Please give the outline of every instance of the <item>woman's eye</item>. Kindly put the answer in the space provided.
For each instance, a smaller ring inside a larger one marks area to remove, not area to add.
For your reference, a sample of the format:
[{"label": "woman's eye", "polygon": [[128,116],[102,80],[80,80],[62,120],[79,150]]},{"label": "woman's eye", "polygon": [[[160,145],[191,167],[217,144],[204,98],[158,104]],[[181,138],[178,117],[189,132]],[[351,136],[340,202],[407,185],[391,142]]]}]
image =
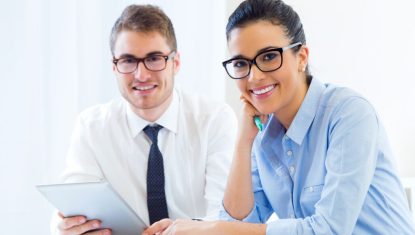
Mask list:
[{"label": "woman's eye", "polygon": [[232,63],[233,67],[236,68],[243,68],[247,66],[248,66],[248,62],[244,60],[234,60]]},{"label": "woman's eye", "polygon": [[279,57],[279,53],[273,52],[268,52],[266,53],[261,56],[263,62],[264,61],[270,61],[278,58]]}]

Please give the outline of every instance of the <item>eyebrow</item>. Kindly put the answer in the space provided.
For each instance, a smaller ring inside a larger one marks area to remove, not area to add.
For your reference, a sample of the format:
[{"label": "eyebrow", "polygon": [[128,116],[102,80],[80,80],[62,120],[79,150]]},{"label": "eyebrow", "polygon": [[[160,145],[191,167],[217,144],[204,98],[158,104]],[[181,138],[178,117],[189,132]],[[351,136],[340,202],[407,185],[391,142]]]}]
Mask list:
[{"label": "eyebrow", "polygon": [[134,55],[129,53],[125,53],[121,54],[118,58],[144,58],[149,56],[158,55],[164,55],[164,53],[160,51],[152,51],[148,53],[143,57],[138,57]]},{"label": "eyebrow", "polygon": [[[257,56],[257,55],[269,50],[281,48],[279,47],[269,46],[264,48],[263,48],[257,51],[257,52],[254,57]],[[230,58],[232,59],[230,60],[235,59],[246,59],[251,60],[245,56],[244,56],[240,54],[239,54],[237,55],[236,55]]]}]

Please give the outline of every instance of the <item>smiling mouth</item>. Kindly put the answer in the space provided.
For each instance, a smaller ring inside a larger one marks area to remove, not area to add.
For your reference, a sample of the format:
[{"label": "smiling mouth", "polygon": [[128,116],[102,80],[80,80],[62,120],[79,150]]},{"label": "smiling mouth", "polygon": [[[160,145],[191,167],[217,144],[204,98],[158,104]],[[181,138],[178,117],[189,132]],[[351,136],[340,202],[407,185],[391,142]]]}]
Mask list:
[{"label": "smiling mouth", "polygon": [[250,90],[251,93],[255,95],[262,95],[267,93],[274,89],[276,86],[276,84],[274,84],[264,87]]},{"label": "smiling mouth", "polygon": [[153,89],[157,86],[155,85],[150,85],[148,86],[137,86],[133,87],[134,90],[141,91],[145,91]]}]

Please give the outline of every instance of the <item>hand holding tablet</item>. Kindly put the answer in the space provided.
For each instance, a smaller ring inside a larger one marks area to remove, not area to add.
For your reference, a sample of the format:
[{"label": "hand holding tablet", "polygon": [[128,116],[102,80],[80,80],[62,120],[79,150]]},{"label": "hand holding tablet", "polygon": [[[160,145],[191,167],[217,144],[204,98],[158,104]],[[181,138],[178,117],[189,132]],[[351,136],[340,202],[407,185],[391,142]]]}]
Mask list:
[{"label": "hand holding tablet", "polygon": [[[105,228],[110,228],[113,235],[135,235],[140,234],[145,229],[146,225],[119,195],[113,190],[108,182],[93,182],[89,183],[73,183],[69,184],[39,185],[37,188],[51,204],[55,207],[62,213],[64,217],[83,216],[88,220],[92,220],[84,224],[85,228],[96,229],[94,225],[98,224],[100,229]],[[83,221],[79,221],[79,224],[83,224]],[[75,217],[81,220],[82,217]]]}]

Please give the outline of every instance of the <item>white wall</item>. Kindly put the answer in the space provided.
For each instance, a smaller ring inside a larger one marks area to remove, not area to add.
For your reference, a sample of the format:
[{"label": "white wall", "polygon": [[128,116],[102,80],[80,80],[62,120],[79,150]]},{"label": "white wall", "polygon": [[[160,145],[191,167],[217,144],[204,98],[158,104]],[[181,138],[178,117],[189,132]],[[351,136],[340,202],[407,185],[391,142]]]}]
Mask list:
[{"label": "white wall", "polygon": [[299,14],[303,21],[311,54],[310,61],[312,71],[316,77],[326,82],[341,84],[352,88],[360,92],[370,100],[378,112],[386,128],[395,152],[399,171],[402,176],[410,176],[415,177],[415,144],[414,140],[415,126],[415,79],[414,72],[415,38],[414,16],[415,1],[406,0],[386,1],[363,0],[333,1],[316,0],[312,1],[289,0],[288,3],[292,4]]},{"label": "white wall", "polygon": [[[33,189],[36,184],[54,182],[62,167],[76,113],[91,105],[119,95],[111,69],[108,36],[113,23],[126,5],[133,2],[140,3],[145,1],[120,0],[115,1],[87,0],[58,1],[50,0],[15,0],[2,3],[0,9],[2,35],[0,39],[0,64],[2,92],[0,102],[2,113],[0,120],[0,159],[3,166],[0,172],[0,185],[2,189],[0,199],[2,234],[47,234],[51,206]],[[311,62],[313,74],[323,81],[343,84],[360,91],[372,101],[385,123],[396,152],[400,170],[404,176],[414,175],[415,146],[412,135],[415,131],[415,116],[413,106],[415,99],[412,57],[415,53],[415,30],[411,23],[415,21],[413,1],[397,0],[392,4],[388,1],[355,0],[345,1],[315,1],[286,0],[292,3],[303,19],[311,52]],[[235,0],[194,1],[178,0],[172,1],[155,0],[144,2],[160,5],[172,19],[175,26],[183,65],[177,79],[185,89],[195,93],[204,94],[216,99],[225,99],[238,110],[238,93],[232,81],[226,77],[220,63],[226,57],[224,28],[229,9],[234,9]]]}]

